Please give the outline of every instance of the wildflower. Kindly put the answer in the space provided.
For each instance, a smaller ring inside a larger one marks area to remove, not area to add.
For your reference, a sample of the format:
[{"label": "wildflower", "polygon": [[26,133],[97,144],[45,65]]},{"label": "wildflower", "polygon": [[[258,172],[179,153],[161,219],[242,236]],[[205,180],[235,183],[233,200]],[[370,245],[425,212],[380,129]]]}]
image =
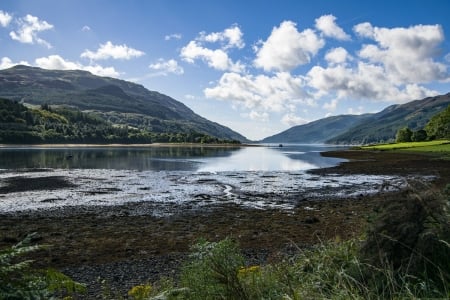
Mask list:
[{"label": "wildflower", "polygon": [[143,299],[148,298],[152,289],[152,287],[150,284],[147,284],[143,285],[138,285],[133,287],[128,291],[128,295],[134,299],[139,300]]},{"label": "wildflower", "polygon": [[238,271],[238,277],[243,277],[247,276],[251,274],[255,274],[260,272],[261,270],[260,266],[251,266],[249,267],[241,267]]}]

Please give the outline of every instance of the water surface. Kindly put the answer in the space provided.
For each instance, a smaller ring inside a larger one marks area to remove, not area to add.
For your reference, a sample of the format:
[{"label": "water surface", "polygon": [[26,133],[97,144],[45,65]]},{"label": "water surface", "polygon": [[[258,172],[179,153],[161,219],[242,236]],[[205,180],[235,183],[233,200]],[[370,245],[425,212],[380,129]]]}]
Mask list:
[{"label": "water surface", "polygon": [[292,144],[281,147],[275,146],[241,147],[208,147],[194,146],[158,147],[154,146],[148,147],[78,147],[62,148],[32,147],[8,147],[0,149],[0,169],[41,168],[64,169],[96,169],[174,171],[189,171],[210,172],[233,171],[298,171],[316,168],[333,166],[342,161],[342,159],[322,157],[319,152],[334,149],[326,146],[296,145]]}]

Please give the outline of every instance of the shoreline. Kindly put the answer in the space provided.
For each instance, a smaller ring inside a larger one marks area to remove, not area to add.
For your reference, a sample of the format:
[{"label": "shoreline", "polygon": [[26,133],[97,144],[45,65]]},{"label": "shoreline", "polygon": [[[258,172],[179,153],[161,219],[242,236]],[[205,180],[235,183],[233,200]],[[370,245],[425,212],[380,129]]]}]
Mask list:
[{"label": "shoreline", "polygon": [[222,147],[226,148],[235,147],[254,147],[265,146],[261,144],[253,144],[249,143],[241,144],[211,144],[189,143],[162,143],[140,144],[126,144],[114,143],[112,144],[0,144],[0,149],[17,148],[128,148],[126,147],[133,148],[160,147],[215,147],[219,148]]},{"label": "shoreline", "polygon": [[[0,220],[0,249],[17,243],[28,233],[39,232],[38,244],[54,245],[48,250],[40,252],[31,257],[36,260],[38,267],[51,267],[59,269],[76,280],[88,284],[89,295],[85,299],[95,299],[101,288],[98,277],[105,279],[113,290],[125,295],[132,286],[146,282],[155,282],[163,276],[176,277],[180,266],[189,254],[189,248],[201,238],[216,242],[230,236],[238,242],[250,263],[261,264],[282,259],[286,255],[291,255],[303,248],[334,239],[344,240],[359,236],[365,231],[369,216],[376,212],[378,206],[389,198],[395,199],[396,193],[390,192],[364,196],[337,198],[331,194],[323,199],[299,198],[295,207],[291,210],[247,208],[232,204],[219,204],[204,210],[187,206],[174,215],[161,218],[147,215],[132,215],[127,212],[131,204],[109,208],[85,209],[73,213],[50,216],[44,213],[36,215],[1,215]],[[348,160],[334,167],[311,170],[307,172],[318,176],[337,175],[397,175],[401,176],[416,175],[432,175],[437,177],[432,183],[440,188],[450,181],[450,161],[419,154],[347,150],[321,153],[322,155],[344,158]],[[284,194],[259,196],[285,198]],[[135,203],[136,209],[141,211],[143,203]]]}]

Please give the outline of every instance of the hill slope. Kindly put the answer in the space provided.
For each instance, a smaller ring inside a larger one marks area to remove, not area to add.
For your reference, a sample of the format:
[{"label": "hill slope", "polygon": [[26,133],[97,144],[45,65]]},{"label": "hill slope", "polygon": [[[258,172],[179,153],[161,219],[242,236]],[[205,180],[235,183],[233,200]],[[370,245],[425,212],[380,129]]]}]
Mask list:
[{"label": "hill slope", "polygon": [[141,85],[117,79],[97,76],[85,71],[75,70],[67,71],[43,69],[25,66],[17,66],[4,70],[0,70],[0,97],[24,103],[39,105],[45,104],[54,105],[66,105],[85,111],[94,112],[106,120],[116,124],[127,124],[141,129],[145,129],[154,132],[178,132],[185,133],[194,131],[207,134],[222,139],[230,139],[242,141],[248,141],[245,137],[220,124],[210,121],[196,114],[185,105],[166,95],[153,91],[149,91]]},{"label": "hill slope", "polygon": [[309,144],[318,143],[324,143],[329,139],[345,132],[350,128],[357,123],[366,119],[371,115],[365,114],[367,115],[346,115],[334,116],[322,119],[302,125],[295,126],[287,130],[275,135],[266,138],[261,141],[263,143],[302,143]]},{"label": "hill slope", "polygon": [[394,105],[390,106],[378,113],[373,114],[355,115],[346,115],[334,116],[318,120],[307,124],[295,126],[278,134],[265,138],[260,142],[267,143],[318,143],[341,144],[363,144],[393,141],[398,130],[403,127],[408,127],[412,130],[423,129],[426,124],[433,116],[442,111],[450,104],[450,92],[448,94],[409,102],[401,105]]},{"label": "hill slope", "polygon": [[403,127],[408,127],[412,130],[422,129],[433,116],[442,111],[450,105],[450,92],[449,94],[434,97],[430,97],[420,100],[413,101],[400,105],[394,105],[390,106],[378,113],[372,115],[367,119],[351,128],[344,133],[333,137],[327,140],[328,143],[339,144],[364,144],[393,141],[398,130]]}]

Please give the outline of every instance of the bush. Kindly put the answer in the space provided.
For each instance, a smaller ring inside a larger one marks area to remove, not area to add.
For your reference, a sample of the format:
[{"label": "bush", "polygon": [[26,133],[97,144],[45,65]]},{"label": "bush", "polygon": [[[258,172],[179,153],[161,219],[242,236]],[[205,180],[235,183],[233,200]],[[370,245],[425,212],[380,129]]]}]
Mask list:
[{"label": "bush", "polygon": [[[378,282],[377,288],[385,289],[386,287],[401,286],[410,286],[415,288],[414,297],[420,297],[441,296],[449,291],[450,273],[450,223],[448,198],[442,193],[431,188],[420,182],[413,182],[408,189],[402,192],[394,199],[389,199],[385,203],[381,214],[368,234],[367,239],[361,250],[361,255],[365,262],[372,267],[368,269],[368,274],[375,274],[375,278],[371,278],[373,282]],[[380,275],[372,270],[389,270],[390,276]],[[379,292],[384,295],[390,291],[383,290]],[[390,284],[383,282],[388,279]]]},{"label": "bush", "polygon": [[26,237],[23,241],[12,247],[0,251],[0,299],[16,300],[31,299],[51,299],[55,294],[62,295],[71,295],[75,293],[81,293],[85,291],[84,285],[75,282],[65,275],[55,270],[50,269],[46,270],[40,270],[32,269],[32,260],[19,260],[19,258],[31,252],[44,248],[44,246],[35,245],[31,245],[31,241],[35,233]]}]

